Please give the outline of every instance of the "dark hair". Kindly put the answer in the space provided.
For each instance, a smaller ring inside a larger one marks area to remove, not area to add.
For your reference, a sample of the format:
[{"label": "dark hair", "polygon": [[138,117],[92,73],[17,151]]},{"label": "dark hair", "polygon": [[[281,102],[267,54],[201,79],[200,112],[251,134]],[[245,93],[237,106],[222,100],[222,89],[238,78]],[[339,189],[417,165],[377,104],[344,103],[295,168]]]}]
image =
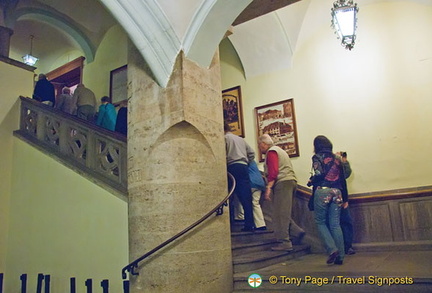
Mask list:
[{"label": "dark hair", "polygon": [[109,100],[110,100],[108,96],[104,96],[101,98],[101,102],[109,102]]},{"label": "dark hair", "polygon": [[326,137],[322,135],[320,135],[315,138],[313,143],[314,145],[314,152],[317,153],[324,151],[324,150],[332,152],[333,145],[332,144],[330,140]]}]

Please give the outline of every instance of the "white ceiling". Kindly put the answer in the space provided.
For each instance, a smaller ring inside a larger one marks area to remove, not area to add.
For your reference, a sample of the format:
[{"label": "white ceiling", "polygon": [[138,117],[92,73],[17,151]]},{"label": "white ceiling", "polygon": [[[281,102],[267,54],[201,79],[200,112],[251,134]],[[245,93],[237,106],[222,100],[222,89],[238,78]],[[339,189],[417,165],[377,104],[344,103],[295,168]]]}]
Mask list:
[{"label": "white ceiling", "polygon": [[[20,0],[15,9],[20,12],[29,7],[36,10],[43,10],[47,12],[43,15],[29,14],[17,18],[15,23],[11,18],[6,19],[8,26],[13,28],[14,33],[11,39],[11,49],[18,57],[29,53],[30,47],[30,35],[34,35],[33,48],[33,55],[45,60],[54,60],[72,49],[82,50],[79,43],[71,35],[58,25],[61,21],[83,33],[95,49],[98,46],[107,30],[118,22],[115,19],[102,3],[138,3],[144,6],[151,2],[160,8],[159,12],[164,14],[178,41],[178,46],[184,46],[184,42],[194,42],[197,35],[211,35],[215,28],[225,16],[232,20],[233,15],[212,15],[213,19],[199,30],[200,19],[200,10],[215,8],[205,6],[206,3],[229,5],[233,0],[159,0],[142,2],[142,0],[96,0]],[[300,34],[314,33],[310,28],[302,28],[304,16],[314,14],[318,17],[328,17],[330,30],[330,9],[334,0],[302,0],[286,7],[238,25],[233,28],[233,33],[229,38],[237,52],[245,70],[246,78],[280,69],[289,68],[292,62],[291,57],[297,45]],[[362,6],[378,2],[402,1],[400,0],[356,0],[360,9],[359,18],[361,18]],[[202,38],[202,42],[194,46],[205,52],[209,50],[206,46],[206,39]],[[428,5],[432,5],[432,0],[406,0]],[[240,3],[244,6],[252,0],[236,0],[236,4]],[[189,31],[194,24],[197,31],[195,33]],[[140,17],[144,19],[149,16],[141,13]],[[8,2],[13,4],[14,0],[2,0]],[[230,24],[221,24],[228,28]],[[145,13],[152,13],[151,9]]]}]

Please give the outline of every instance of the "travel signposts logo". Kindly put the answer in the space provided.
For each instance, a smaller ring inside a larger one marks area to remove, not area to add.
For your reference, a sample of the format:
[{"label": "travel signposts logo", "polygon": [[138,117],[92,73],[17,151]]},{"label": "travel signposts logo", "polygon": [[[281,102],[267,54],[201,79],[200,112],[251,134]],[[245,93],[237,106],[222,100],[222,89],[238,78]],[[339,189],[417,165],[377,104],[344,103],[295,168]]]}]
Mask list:
[{"label": "travel signposts logo", "polygon": [[253,288],[258,288],[262,283],[262,279],[260,275],[256,274],[251,274],[248,278],[248,284]]}]

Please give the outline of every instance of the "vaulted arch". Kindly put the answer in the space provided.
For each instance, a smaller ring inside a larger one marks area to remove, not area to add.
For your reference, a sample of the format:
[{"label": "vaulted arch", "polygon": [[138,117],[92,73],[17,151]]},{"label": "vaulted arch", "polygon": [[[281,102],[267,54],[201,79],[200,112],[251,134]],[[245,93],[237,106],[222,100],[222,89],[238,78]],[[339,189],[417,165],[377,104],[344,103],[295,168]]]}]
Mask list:
[{"label": "vaulted arch", "polygon": [[58,29],[62,31],[66,34],[70,36],[78,43],[84,54],[88,63],[92,62],[94,59],[96,51],[95,47],[89,39],[84,32],[71,22],[64,18],[49,11],[39,8],[22,8],[16,10],[11,16],[10,14],[6,22],[7,26],[13,28],[16,22],[17,21],[24,18],[31,19],[43,22],[53,26]]}]

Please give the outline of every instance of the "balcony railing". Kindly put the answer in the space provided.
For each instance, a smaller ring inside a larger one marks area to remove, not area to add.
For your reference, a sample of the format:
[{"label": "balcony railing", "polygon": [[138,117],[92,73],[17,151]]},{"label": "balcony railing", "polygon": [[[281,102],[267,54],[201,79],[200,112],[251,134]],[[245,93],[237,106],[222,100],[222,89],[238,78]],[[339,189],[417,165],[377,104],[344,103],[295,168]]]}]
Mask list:
[{"label": "balcony railing", "polygon": [[98,184],[102,185],[125,196],[127,195],[127,141],[126,137],[118,133],[101,128],[91,123],[48,106],[26,97],[20,97],[21,101],[20,129],[14,132],[14,135],[23,139],[41,150],[46,150],[48,154],[53,155],[71,168]]}]

